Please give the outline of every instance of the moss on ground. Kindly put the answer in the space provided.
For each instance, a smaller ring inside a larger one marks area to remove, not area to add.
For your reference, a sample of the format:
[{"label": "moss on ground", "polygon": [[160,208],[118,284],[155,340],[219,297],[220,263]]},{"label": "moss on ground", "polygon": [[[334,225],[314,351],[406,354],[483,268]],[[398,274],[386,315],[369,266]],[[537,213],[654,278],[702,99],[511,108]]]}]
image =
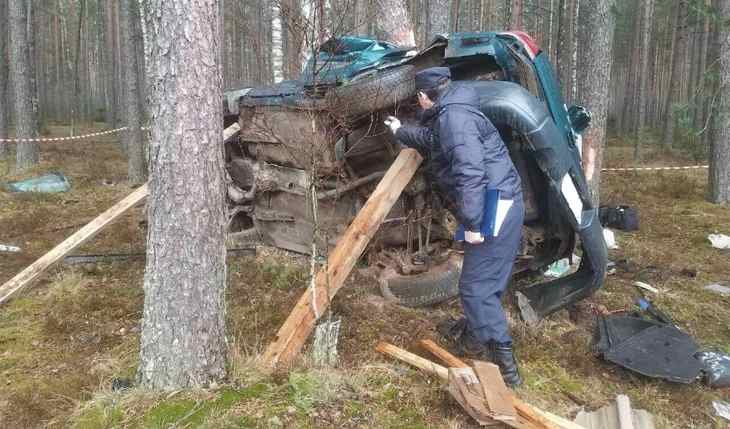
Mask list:
[{"label": "moss on ground", "polygon": [[[339,367],[321,370],[302,360],[286,377],[263,375],[256,370],[256,359],[306,287],[307,260],[278,250],[261,248],[255,257],[235,256],[229,257],[228,320],[231,354],[228,381],[216,390],[156,394],[140,390],[110,391],[113,378],[135,379],[142,305],[142,261],[131,261],[83,267],[58,266],[0,310],[0,427],[145,428],[149,427],[250,428],[447,428],[473,426],[435,379],[376,353],[372,347],[383,339],[420,354],[416,339],[437,337],[435,324],[448,315],[460,314],[457,301],[427,309],[407,309],[381,301],[377,284],[366,269],[357,269],[332,305],[333,316],[342,318]],[[520,323],[512,306],[510,318],[526,384],[517,391],[525,400],[565,416],[573,416],[581,406],[593,409],[609,403],[619,392],[628,394],[635,405],[656,414],[658,427],[722,428],[710,407],[712,399],[730,400],[727,391],[711,390],[699,384],[678,385],[642,377],[596,358],[591,350],[594,311],[600,308],[615,311],[631,309],[637,292],[631,285],[635,280],[647,281],[662,292],[651,298],[704,346],[730,351],[730,300],[703,290],[705,284],[730,280],[729,254],[710,247],[707,233],[730,233],[728,209],[703,202],[706,183],[703,171],[605,174],[602,186],[604,203],[633,205],[639,209],[642,229],[635,233],[616,232],[620,250],[611,251],[612,260],[628,259],[638,268],[633,272],[618,270],[598,293],[571,312],[561,311],[532,329]],[[44,147],[42,165],[24,176],[6,175],[6,180],[57,169],[69,175],[74,190],[59,196],[25,196],[0,192],[0,242],[22,246],[24,253],[0,257],[0,282],[8,279],[91,218],[129,192],[123,181],[125,166],[112,138],[106,141]],[[136,208],[77,252],[116,253],[143,251],[145,233],[143,211]],[[608,150],[609,166],[628,165],[627,149],[619,147]],[[647,151],[647,160],[664,163],[682,161]],[[116,182],[115,186],[101,185],[104,180]],[[87,156],[95,150],[100,157]]]}]

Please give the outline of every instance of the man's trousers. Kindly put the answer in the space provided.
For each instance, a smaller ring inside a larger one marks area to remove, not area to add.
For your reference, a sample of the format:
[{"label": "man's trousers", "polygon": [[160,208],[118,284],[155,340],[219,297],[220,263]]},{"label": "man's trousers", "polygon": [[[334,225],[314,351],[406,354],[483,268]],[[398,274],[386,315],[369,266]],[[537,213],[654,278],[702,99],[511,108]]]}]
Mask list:
[{"label": "man's trousers", "polygon": [[499,343],[511,343],[508,325],[501,300],[502,295],[510,280],[516,256],[521,244],[522,227],[524,218],[524,205],[521,194],[517,194],[507,214],[496,237],[485,237],[485,241],[479,244],[464,243],[464,260],[459,285],[460,296],[467,324],[467,328],[476,339],[485,344],[491,341]]}]

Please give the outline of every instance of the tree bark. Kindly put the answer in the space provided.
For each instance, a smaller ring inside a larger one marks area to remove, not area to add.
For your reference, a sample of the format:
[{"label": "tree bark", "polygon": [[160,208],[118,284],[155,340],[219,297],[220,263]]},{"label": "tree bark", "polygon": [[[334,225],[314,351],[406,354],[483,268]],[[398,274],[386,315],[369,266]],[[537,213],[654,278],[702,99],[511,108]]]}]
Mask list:
[{"label": "tree bark", "polygon": [[[719,103],[715,120],[715,128],[713,135],[710,159],[709,180],[709,201],[719,204],[730,204],[730,57],[727,53],[730,48],[730,31],[726,25],[719,25],[718,34],[720,41],[720,45],[719,92]],[[730,17],[730,0],[719,0],[720,16],[723,23]]]},{"label": "tree bark", "polygon": [[428,43],[434,38],[436,34],[447,33],[449,30],[449,22],[450,0],[427,0],[428,20],[428,32],[425,38],[425,42]]},{"label": "tree bark", "polygon": [[560,0],[560,19],[558,33],[558,50],[557,57],[558,73],[563,92],[564,99],[568,104],[572,103],[575,95],[575,78],[577,54],[577,28],[578,0]]},{"label": "tree bark", "polygon": [[584,0],[581,11],[583,30],[583,47],[579,61],[579,70],[581,75],[578,80],[578,89],[581,99],[592,114],[592,124],[583,134],[583,144],[582,155],[584,168],[595,208],[599,205],[599,196],[600,174],[606,135],[606,127],[609,99],[609,86],[611,74],[611,63],[613,56],[613,44],[614,20],[611,11],[613,0]]},{"label": "tree bark", "polygon": [[[9,62],[7,37],[8,33],[8,6],[7,2],[0,2],[0,98],[2,101],[0,104],[0,139],[7,138],[8,134],[9,112],[7,100],[9,100],[10,95],[8,92],[8,66]],[[6,143],[0,142],[0,159],[5,159],[7,152],[7,147]]]},{"label": "tree bark", "polygon": [[132,184],[141,184],[146,180],[146,176],[141,126],[140,97],[138,82],[138,73],[137,54],[135,46],[135,38],[133,34],[134,25],[132,21],[132,0],[120,0],[120,14],[121,48],[123,61],[121,65],[124,69],[124,78],[123,100],[125,116],[125,124],[128,128],[123,134],[123,144],[126,149],[128,160],[128,181]]},{"label": "tree bark", "polygon": [[275,0],[270,2],[271,24],[271,50],[273,83],[281,82],[284,78],[283,73],[283,66],[284,56],[283,52],[282,23],[282,13],[279,1]]},{"label": "tree bark", "polygon": [[[10,80],[13,86],[13,106],[16,134],[16,138],[35,138],[38,134],[33,113],[28,49],[26,27],[26,5],[24,0],[12,0],[8,1],[10,25]],[[16,158],[16,170],[23,170],[39,163],[39,148],[36,142],[17,143]]]},{"label": "tree bark", "polygon": [[639,80],[640,84],[638,96],[638,115],[637,132],[634,149],[634,160],[641,160],[641,151],[643,132],[646,126],[648,99],[648,90],[650,81],[649,68],[649,51],[651,38],[652,28],[653,6],[654,0],[645,0],[642,15],[642,27],[640,35],[642,41],[641,46],[641,66],[639,76]]},{"label": "tree bark", "polygon": [[226,277],[225,254],[225,235],[224,162],[221,142],[222,82],[219,51],[221,47],[217,0],[149,0],[144,3],[144,20],[149,43],[146,47],[146,61],[150,80],[151,152],[147,260],[144,284],[145,297],[138,378],[144,387],[167,390],[207,385],[224,377],[226,373],[225,292]]},{"label": "tree bark", "polygon": [[403,47],[411,47],[415,46],[415,36],[412,24],[405,0],[375,0],[377,13],[376,19],[376,33],[377,37],[391,42]]},{"label": "tree bark", "polygon": [[512,0],[511,3],[510,30],[524,30],[523,19],[523,0]]},{"label": "tree bark", "polygon": [[673,50],[671,54],[671,73],[669,79],[669,91],[664,108],[665,120],[665,125],[663,139],[663,146],[667,149],[672,147],[674,138],[674,130],[676,122],[674,104],[679,102],[680,90],[680,86],[677,84],[683,63],[683,53],[685,52],[687,43],[687,35],[684,30],[686,25],[686,18],[684,9],[685,4],[681,2],[676,6],[675,15],[675,19],[673,29]]}]

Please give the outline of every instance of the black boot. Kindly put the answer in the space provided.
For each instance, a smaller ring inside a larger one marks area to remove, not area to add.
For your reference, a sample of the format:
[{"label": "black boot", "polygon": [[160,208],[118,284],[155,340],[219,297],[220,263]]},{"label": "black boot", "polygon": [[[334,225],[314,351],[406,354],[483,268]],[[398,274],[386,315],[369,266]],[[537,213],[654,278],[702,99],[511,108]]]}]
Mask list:
[{"label": "black boot", "polygon": [[513,387],[521,385],[522,381],[519,372],[516,360],[514,356],[512,344],[510,343],[493,343],[494,361],[499,367],[506,385]]},{"label": "black boot", "polygon": [[468,330],[465,317],[459,319],[448,319],[440,323],[437,327],[437,329],[453,347],[457,355],[464,356],[481,360],[485,360],[492,361],[492,359],[485,358],[490,354],[487,345],[482,343]]}]

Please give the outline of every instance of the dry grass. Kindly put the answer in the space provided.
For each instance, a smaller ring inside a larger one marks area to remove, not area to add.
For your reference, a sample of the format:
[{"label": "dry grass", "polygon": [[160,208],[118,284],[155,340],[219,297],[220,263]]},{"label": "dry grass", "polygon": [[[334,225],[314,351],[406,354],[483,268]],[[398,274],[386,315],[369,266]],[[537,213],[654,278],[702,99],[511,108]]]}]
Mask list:
[{"label": "dry grass", "polygon": [[[134,378],[138,349],[138,328],[142,306],[142,261],[129,261],[84,268],[60,266],[0,310],[0,427],[68,427],[91,428],[124,427],[304,427],[474,428],[440,386],[438,381],[377,354],[372,347],[382,339],[417,352],[416,340],[437,337],[434,325],[444,317],[460,312],[456,302],[425,309],[405,309],[380,300],[377,285],[367,269],[357,270],[332,305],[333,314],[343,320],[339,347],[342,360],[337,368],[322,369],[302,360],[288,376],[268,376],[258,371],[255,361],[306,286],[307,260],[277,250],[261,248],[255,257],[229,257],[228,317],[231,352],[228,383],[213,390],[157,394],[137,389],[112,393],[112,378]],[[711,248],[705,236],[712,232],[730,233],[730,218],[726,209],[703,202],[706,182],[702,171],[604,175],[603,201],[637,206],[641,217],[641,230],[635,234],[617,233],[620,250],[610,252],[612,260],[628,259],[642,269],[609,277],[604,288],[569,317],[566,311],[556,314],[536,328],[527,328],[512,314],[513,330],[526,383],[517,392],[529,402],[570,417],[581,407],[577,401],[592,409],[610,402],[617,393],[628,393],[635,405],[656,414],[659,428],[723,428],[711,411],[711,399],[730,399],[729,391],[711,390],[697,383],[687,386],[647,379],[601,361],[590,352],[593,321],[590,305],[616,310],[631,308],[635,292],[630,283],[639,278],[662,290],[655,300],[704,346],[730,350],[730,300],[701,290],[708,283],[730,279],[730,254]],[[27,175],[59,169],[69,176],[74,190],[57,196],[25,196],[0,193],[0,242],[22,246],[23,254],[0,255],[0,281],[4,281],[77,228],[57,229],[85,222],[130,192],[126,185],[102,186],[105,178],[123,184],[124,159],[111,140],[44,147],[42,165]],[[143,211],[136,208],[85,246],[79,253],[141,251],[144,244]],[[627,147],[609,149],[609,165],[628,165]]]}]

